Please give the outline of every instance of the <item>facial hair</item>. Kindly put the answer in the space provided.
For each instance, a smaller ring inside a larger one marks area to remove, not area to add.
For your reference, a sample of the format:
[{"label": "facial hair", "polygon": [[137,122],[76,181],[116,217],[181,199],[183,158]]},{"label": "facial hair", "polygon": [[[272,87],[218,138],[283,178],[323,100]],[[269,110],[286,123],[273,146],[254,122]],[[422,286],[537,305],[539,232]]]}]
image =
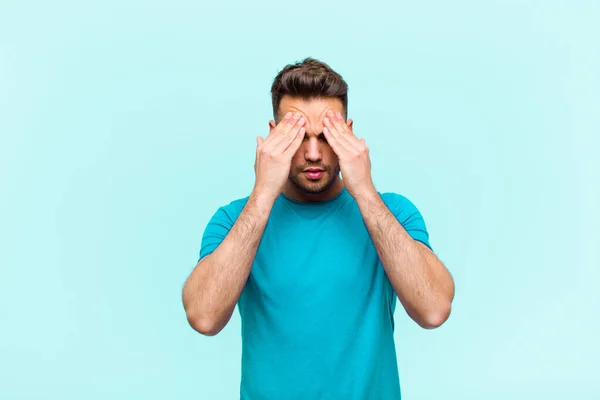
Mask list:
[{"label": "facial hair", "polygon": [[340,171],[339,165],[332,169],[335,172],[331,174],[332,168],[330,167],[318,166],[318,168],[324,169],[325,173],[329,173],[328,180],[324,182],[311,182],[313,181],[306,182],[300,179],[300,175],[305,168],[309,168],[311,166],[305,166],[297,170],[299,171],[294,174],[290,172],[289,179],[300,191],[309,194],[318,194],[322,193],[326,191],[335,183],[336,179],[339,175]]}]

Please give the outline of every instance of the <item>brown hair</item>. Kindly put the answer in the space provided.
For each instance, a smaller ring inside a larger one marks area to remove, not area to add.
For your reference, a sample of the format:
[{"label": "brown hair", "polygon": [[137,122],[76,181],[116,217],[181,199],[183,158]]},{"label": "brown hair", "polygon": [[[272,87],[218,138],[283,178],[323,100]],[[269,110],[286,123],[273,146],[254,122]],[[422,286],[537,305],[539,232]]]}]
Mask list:
[{"label": "brown hair", "polygon": [[312,58],[307,58],[299,62],[285,66],[278,74],[274,80],[271,88],[271,92],[274,118],[277,120],[280,102],[283,96],[287,95],[306,99],[322,97],[337,97],[342,103],[345,115],[347,115],[348,91],[348,86],[341,76],[325,63]]}]

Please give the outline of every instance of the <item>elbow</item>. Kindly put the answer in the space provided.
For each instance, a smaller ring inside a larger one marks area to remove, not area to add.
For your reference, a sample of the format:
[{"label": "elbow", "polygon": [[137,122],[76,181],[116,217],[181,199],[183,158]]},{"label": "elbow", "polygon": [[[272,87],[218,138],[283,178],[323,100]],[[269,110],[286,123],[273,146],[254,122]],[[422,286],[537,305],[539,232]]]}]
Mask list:
[{"label": "elbow", "polygon": [[438,328],[444,324],[448,319],[451,313],[451,304],[449,303],[439,307],[435,310],[429,312],[425,314],[419,319],[418,323],[422,328],[431,330]]},{"label": "elbow", "polygon": [[425,329],[436,329],[443,325],[449,318],[451,313],[454,296],[454,285],[452,281],[452,284],[445,295],[438,298],[434,305],[432,304],[428,311],[424,312],[418,322],[421,327]]},{"label": "elbow", "polygon": [[222,329],[222,325],[217,322],[214,318],[209,318],[201,316],[196,313],[186,312],[187,321],[193,329],[203,335],[208,336],[214,336],[218,334]]}]

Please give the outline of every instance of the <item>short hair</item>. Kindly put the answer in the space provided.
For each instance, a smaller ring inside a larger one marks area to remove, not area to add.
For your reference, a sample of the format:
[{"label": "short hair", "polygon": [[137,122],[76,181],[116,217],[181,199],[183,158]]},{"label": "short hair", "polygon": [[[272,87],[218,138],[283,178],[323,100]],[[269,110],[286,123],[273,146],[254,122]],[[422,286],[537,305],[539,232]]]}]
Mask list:
[{"label": "short hair", "polygon": [[334,97],[339,99],[342,103],[345,115],[347,115],[348,93],[348,86],[340,74],[336,72],[327,64],[321,61],[309,57],[299,62],[285,66],[277,75],[274,80],[271,88],[271,92],[273,111],[273,115],[277,120],[281,99],[286,95],[306,99],[324,97]]}]

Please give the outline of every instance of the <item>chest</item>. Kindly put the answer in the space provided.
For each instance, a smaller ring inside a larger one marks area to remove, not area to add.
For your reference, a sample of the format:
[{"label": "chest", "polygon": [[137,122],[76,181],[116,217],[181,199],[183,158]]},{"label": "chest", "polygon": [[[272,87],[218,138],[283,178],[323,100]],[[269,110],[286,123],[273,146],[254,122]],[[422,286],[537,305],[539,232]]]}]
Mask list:
[{"label": "chest", "polygon": [[316,304],[324,304],[337,296],[341,298],[352,296],[363,297],[368,294],[374,282],[382,271],[376,250],[360,215],[357,211],[329,215],[321,218],[308,219],[293,215],[288,215],[284,218],[275,218],[269,221],[258,249],[249,279],[255,294],[276,303],[306,304],[312,301]]}]

